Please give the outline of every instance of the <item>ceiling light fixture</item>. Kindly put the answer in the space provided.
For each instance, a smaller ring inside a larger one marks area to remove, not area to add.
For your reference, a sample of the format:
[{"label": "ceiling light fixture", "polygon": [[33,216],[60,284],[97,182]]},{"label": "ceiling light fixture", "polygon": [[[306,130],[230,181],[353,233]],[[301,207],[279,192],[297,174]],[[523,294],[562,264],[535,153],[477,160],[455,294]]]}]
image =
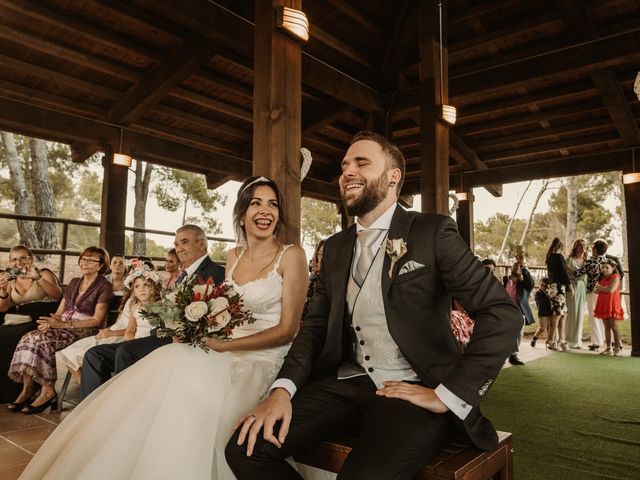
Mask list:
[{"label": "ceiling light fixture", "polygon": [[294,9],[287,7],[281,6],[277,8],[276,26],[285,32],[298,40],[305,42],[309,41],[309,23],[306,14],[299,10]]},{"label": "ceiling light fixture", "polygon": [[130,167],[132,163],[132,157],[123,153],[122,154],[123,136],[123,128],[120,128],[120,136],[119,147],[118,152],[113,154],[113,158],[112,161],[113,165],[123,166],[126,167]]}]

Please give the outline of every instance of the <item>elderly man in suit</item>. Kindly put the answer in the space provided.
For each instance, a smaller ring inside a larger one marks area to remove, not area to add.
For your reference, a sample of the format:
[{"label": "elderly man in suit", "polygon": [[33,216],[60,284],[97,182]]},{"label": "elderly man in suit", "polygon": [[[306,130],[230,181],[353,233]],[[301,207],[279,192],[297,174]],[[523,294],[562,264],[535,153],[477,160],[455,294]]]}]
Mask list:
[{"label": "elderly man in suit", "polygon": [[[83,399],[109,379],[112,373],[119,373],[156,349],[172,342],[171,338],[158,338],[153,329],[149,337],[140,338],[116,344],[97,345],[86,352],[83,362],[81,376],[81,392]],[[196,274],[200,281],[206,282],[210,277],[217,285],[224,280],[224,268],[215,264],[208,256],[208,245],[205,232],[197,225],[185,224],[177,230],[174,244],[178,258],[184,269],[181,275],[175,281],[179,283],[192,274]]]},{"label": "elderly man in suit", "polygon": [[[522,325],[522,315],[501,286],[485,269],[458,234],[455,224],[450,217],[407,212],[396,203],[404,176],[404,159],[399,149],[377,134],[362,132],[355,136],[341,163],[340,189],[347,212],[357,217],[356,224],[326,240],[319,282],[301,329],[265,401],[250,411],[227,446],[226,458],[238,479],[297,479],[301,478],[284,459],[333,436],[343,434],[357,435],[357,442],[337,478],[354,479],[410,479],[436,453],[456,425],[460,426],[480,448],[491,449],[497,445],[497,432],[477,408],[513,347]],[[476,322],[474,333],[464,352],[452,333],[450,317],[453,295]]]}]

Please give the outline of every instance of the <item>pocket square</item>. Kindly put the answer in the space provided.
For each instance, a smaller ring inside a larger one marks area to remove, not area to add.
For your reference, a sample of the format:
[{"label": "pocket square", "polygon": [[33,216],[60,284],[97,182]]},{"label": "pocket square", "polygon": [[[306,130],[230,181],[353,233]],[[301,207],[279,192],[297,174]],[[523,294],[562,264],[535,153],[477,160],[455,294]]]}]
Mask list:
[{"label": "pocket square", "polygon": [[402,275],[418,269],[423,268],[426,266],[418,262],[410,260],[411,261],[406,262],[401,268],[398,275]]}]

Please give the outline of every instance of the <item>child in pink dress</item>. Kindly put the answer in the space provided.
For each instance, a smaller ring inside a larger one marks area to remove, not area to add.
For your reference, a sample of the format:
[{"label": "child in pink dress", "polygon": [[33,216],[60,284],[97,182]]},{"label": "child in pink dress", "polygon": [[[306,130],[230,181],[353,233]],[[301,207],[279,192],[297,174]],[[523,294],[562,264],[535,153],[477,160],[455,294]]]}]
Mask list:
[{"label": "child in pink dress", "polygon": [[[616,267],[614,262],[608,259],[601,262],[600,267],[602,273],[595,291],[598,295],[594,312],[594,316],[603,320],[605,328],[606,349],[600,355],[619,355],[622,349],[619,327],[617,321],[623,320],[624,316],[621,304],[620,277],[616,272]],[[613,332],[615,346],[612,353],[611,346],[611,334]]]}]

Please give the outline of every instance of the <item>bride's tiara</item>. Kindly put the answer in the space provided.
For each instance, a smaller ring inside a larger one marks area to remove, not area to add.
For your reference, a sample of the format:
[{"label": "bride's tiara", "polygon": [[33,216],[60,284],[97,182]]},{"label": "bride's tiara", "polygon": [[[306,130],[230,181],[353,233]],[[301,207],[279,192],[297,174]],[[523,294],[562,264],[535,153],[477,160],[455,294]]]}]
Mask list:
[{"label": "bride's tiara", "polygon": [[272,183],[272,179],[271,181],[268,177],[260,176],[246,185],[240,190],[239,194],[243,193],[246,189],[253,185],[257,183]]}]

